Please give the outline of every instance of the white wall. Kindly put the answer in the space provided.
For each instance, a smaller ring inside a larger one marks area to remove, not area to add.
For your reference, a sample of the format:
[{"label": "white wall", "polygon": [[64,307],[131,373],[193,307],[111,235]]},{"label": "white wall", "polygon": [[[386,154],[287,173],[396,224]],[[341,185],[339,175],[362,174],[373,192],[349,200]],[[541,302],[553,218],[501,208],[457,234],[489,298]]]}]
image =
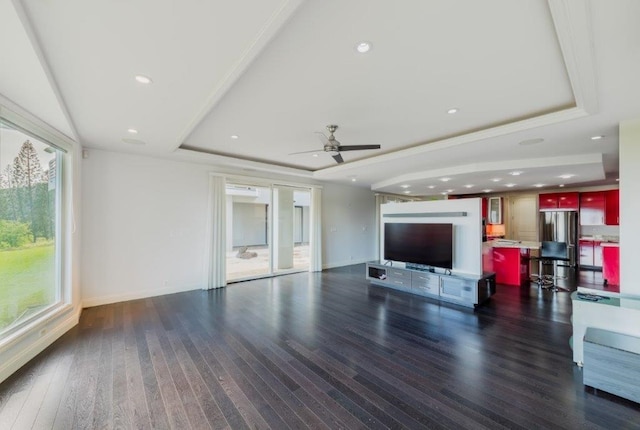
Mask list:
[{"label": "white wall", "polygon": [[640,242],[640,225],[637,220],[640,213],[640,171],[638,167],[640,163],[640,119],[621,122],[619,131],[620,147],[619,167],[620,171],[620,293],[627,295],[640,296],[640,269],[636,252],[636,248]]},{"label": "white wall", "polygon": [[[389,203],[381,205],[381,228],[380,259],[383,259],[384,228],[383,223],[388,222],[417,223],[450,223],[454,225],[453,273],[461,273],[475,275],[482,275],[482,226],[481,217],[482,206],[480,198],[461,199],[417,202],[395,203]],[[422,217],[405,217],[397,218],[385,217],[386,214],[422,214],[426,213],[435,214],[449,212],[466,212],[466,216],[452,217],[444,216]]]},{"label": "white wall", "polygon": [[[82,208],[83,236],[82,294],[84,306],[89,306],[200,288],[204,278],[205,239],[209,175],[214,169],[208,165],[96,150],[90,150],[88,159],[82,160],[83,195]],[[325,267],[334,267],[374,259],[373,231],[375,210],[373,192],[360,188],[327,184],[323,191],[323,262]],[[333,225],[337,231],[332,233],[328,225]]]},{"label": "white wall", "polygon": [[83,266],[82,271],[83,301],[85,305],[93,305],[198,288],[202,287],[204,268],[205,237],[209,172],[213,169],[200,165],[90,149],[88,159],[83,160]]},{"label": "white wall", "polygon": [[619,230],[620,232],[619,226],[607,225],[599,225],[597,226],[585,225],[580,227],[580,234],[583,236],[591,236],[598,235],[602,236],[619,237]]},{"label": "white wall", "polygon": [[337,267],[352,264],[360,263],[377,259],[375,241],[375,196],[373,192],[367,189],[343,185],[331,184],[325,184],[322,193],[322,233],[323,251],[322,256],[323,268]]}]

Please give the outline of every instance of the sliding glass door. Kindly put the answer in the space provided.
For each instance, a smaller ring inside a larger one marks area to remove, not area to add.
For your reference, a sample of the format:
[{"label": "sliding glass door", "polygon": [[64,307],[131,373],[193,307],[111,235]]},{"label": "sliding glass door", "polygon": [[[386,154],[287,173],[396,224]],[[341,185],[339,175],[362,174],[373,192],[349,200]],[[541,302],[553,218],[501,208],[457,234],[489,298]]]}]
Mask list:
[{"label": "sliding glass door", "polygon": [[228,184],[226,189],[227,209],[227,236],[226,240],[227,246],[226,271],[228,281],[265,276],[271,274],[271,251],[269,245],[270,229],[271,187],[266,187],[238,184]]},{"label": "sliding glass door", "polygon": [[227,210],[227,245],[226,270],[228,282],[249,279],[277,274],[308,270],[309,266],[309,236],[310,190],[279,185],[263,186],[235,183],[229,183],[226,188]]}]

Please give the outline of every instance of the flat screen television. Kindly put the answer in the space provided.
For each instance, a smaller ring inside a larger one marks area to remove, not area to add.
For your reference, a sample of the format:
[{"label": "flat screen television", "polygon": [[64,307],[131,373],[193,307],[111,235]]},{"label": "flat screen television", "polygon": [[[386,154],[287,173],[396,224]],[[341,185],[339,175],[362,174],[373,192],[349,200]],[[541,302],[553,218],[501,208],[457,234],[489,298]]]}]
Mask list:
[{"label": "flat screen television", "polygon": [[453,263],[453,224],[435,223],[431,224],[423,223],[384,223],[384,259],[433,267],[452,269]]}]

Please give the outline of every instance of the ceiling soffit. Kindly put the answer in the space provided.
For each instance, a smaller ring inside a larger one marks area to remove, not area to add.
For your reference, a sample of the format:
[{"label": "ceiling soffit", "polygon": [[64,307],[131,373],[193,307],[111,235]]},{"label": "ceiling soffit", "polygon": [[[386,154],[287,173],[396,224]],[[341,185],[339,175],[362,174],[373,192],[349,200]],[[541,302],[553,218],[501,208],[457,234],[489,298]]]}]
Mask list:
[{"label": "ceiling soffit", "polygon": [[[549,19],[546,28],[558,52],[558,68],[563,73],[550,80],[562,82],[565,78],[568,98],[558,99],[549,106],[539,105],[532,111],[524,99],[521,103],[518,117],[484,116],[485,124],[462,121],[456,128],[439,127],[440,134],[433,134],[432,127],[416,124],[417,118],[404,119],[391,117],[386,122],[375,117],[379,112],[346,112],[337,107],[337,113],[362,124],[362,128],[357,130],[349,125],[338,130],[336,137],[345,145],[382,143],[382,151],[349,152],[346,164],[335,165],[329,157],[290,156],[291,149],[310,150],[322,148],[312,132],[323,130],[320,121],[310,122],[314,116],[330,121],[332,105],[312,94],[301,99],[285,94],[278,101],[273,98],[277,93],[270,93],[260,88],[265,86],[260,77],[269,76],[270,67],[286,64],[293,69],[305,68],[287,58],[298,56],[289,36],[297,31],[296,25],[309,25],[308,15],[316,11],[308,4],[303,5],[292,20],[263,52],[261,57],[228,94],[194,130],[187,140],[185,147],[228,156],[256,160],[314,171],[318,179],[331,179],[355,168],[397,161],[432,151],[453,147],[465,143],[583,117],[597,108],[595,90],[587,6],[565,1],[549,1],[549,8],[539,11],[540,20]],[[348,75],[353,68],[341,68],[346,58],[342,53],[336,61],[326,57],[313,65],[326,64]],[[340,103],[350,103],[359,96],[350,89],[340,87],[348,94],[341,98],[327,88],[327,99],[338,98]],[[244,127],[243,122],[251,125],[247,135],[242,135],[243,142],[231,142],[228,137]],[[268,112],[269,102],[276,111],[283,111],[293,119],[278,121],[279,116]],[[262,115],[246,107],[249,97],[262,109]],[[314,107],[325,111],[312,115]],[[238,110],[247,110],[246,116],[238,115]],[[309,49],[314,49],[302,40],[300,44]],[[306,109],[304,115],[296,116],[298,111]],[[287,64],[279,54],[285,52]],[[339,37],[341,44],[349,37]],[[373,121],[365,116],[369,113],[374,117]],[[418,98],[412,101],[416,105],[421,102]],[[421,82],[412,82],[413,86],[420,86]],[[293,105],[289,110],[282,105]],[[402,116],[406,116],[406,110],[402,110]],[[385,48],[376,46],[374,50]]]},{"label": "ceiling soffit", "polygon": [[[521,132],[586,117],[598,111],[597,90],[591,32],[591,23],[589,17],[588,2],[573,2],[566,0],[549,0],[549,5],[567,73],[575,99],[575,106],[509,123],[429,142],[426,144],[404,149],[372,158],[359,160],[346,164],[329,167],[313,172],[318,179],[327,179],[346,176],[353,170],[359,170],[377,165],[383,165],[392,176],[394,169],[388,167],[402,160],[424,156],[428,157],[430,153],[448,149],[453,149],[458,146],[506,135],[516,135]],[[398,184],[404,182],[404,169],[396,169],[398,176],[389,178],[384,182]]]}]

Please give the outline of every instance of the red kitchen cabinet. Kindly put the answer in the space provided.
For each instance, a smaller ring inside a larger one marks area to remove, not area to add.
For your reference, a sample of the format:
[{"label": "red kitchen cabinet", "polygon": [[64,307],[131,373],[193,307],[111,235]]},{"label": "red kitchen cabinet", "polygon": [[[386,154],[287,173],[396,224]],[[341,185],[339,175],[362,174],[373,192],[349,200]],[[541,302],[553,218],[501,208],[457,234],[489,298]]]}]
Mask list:
[{"label": "red kitchen cabinet", "polygon": [[605,225],[605,210],[606,200],[604,191],[599,191],[597,192],[586,192],[580,194],[580,225]]},{"label": "red kitchen cabinet", "polygon": [[557,193],[558,199],[558,209],[573,210],[578,210],[579,206],[579,192],[573,192],[569,193]]},{"label": "red kitchen cabinet", "polygon": [[558,194],[539,194],[539,211],[550,210],[556,210],[558,207]]},{"label": "red kitchen cabinet", "polygon": [[619,225],[619,189],[605,191],[605,225]]},{"label": "red kitchen cabinet", "polygon": [[603,278],[606,283],[612,285],[619,285],[620,280],[619,259],[619,246],[604,246],[603,249]]},{"label": "red kitchen cabinet", "polygon": [[539,194],[539,211],[556,210],[578,210],[579,204],[579,196],[578,192],[571,192],[567,193],[555,193]]},{"label": "red kitchen cabinet", "polygon": [[486,220],[488,216],[488,203],[487,198],[482,198],[482,218]]}]

